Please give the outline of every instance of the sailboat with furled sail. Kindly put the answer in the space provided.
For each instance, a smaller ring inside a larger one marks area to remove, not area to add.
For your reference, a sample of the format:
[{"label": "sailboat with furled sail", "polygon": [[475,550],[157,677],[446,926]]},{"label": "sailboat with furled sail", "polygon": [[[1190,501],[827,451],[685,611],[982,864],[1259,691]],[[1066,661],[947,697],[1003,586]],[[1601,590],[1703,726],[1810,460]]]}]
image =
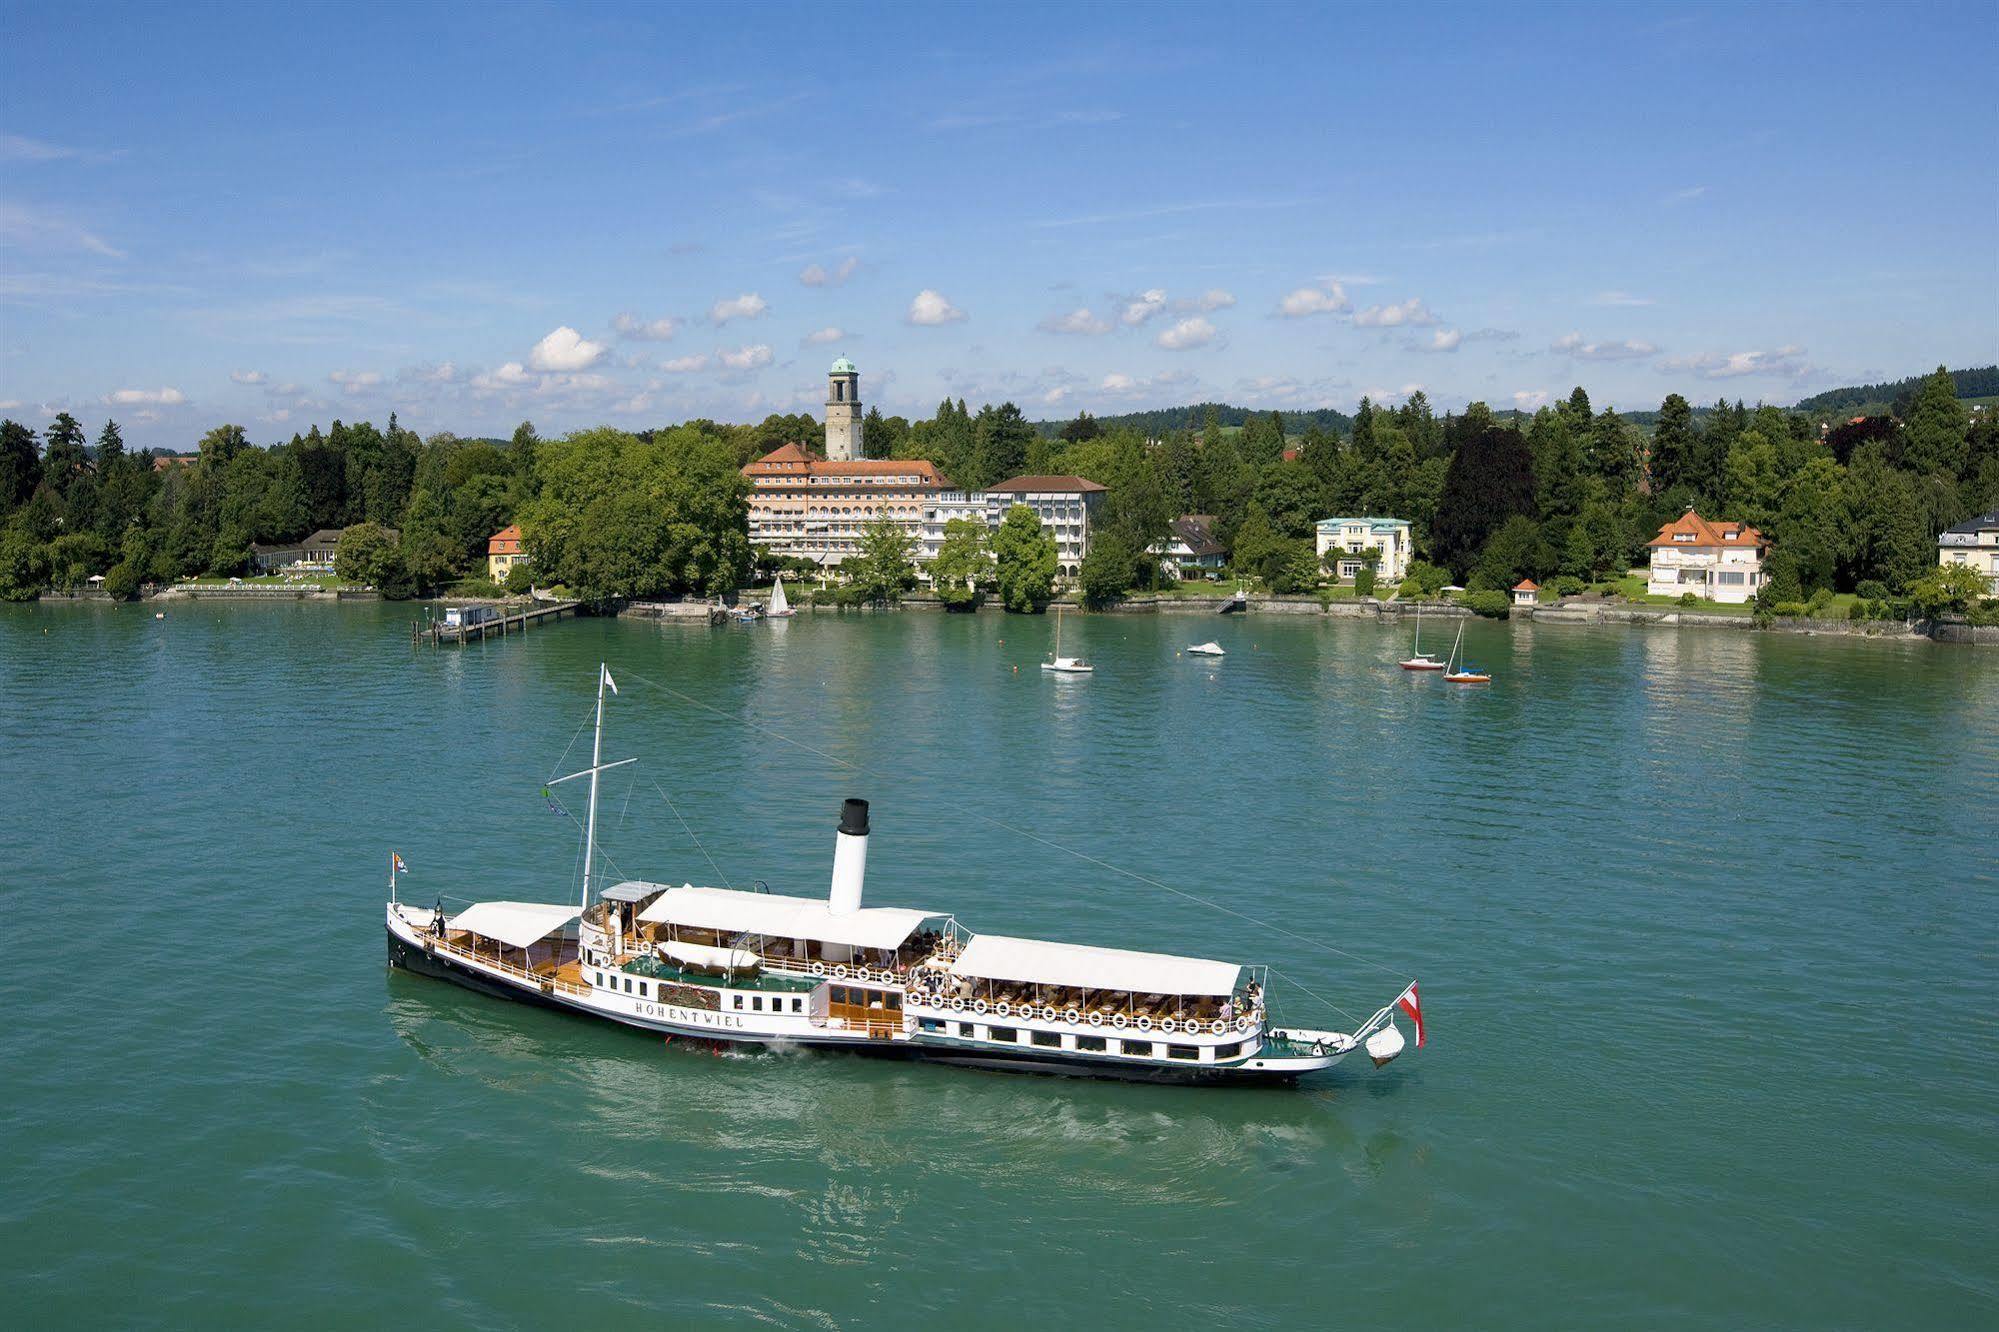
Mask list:
[{"label": "sailboat with furled sail", "polygon": [[1407,671],[1441,671],[1446,669],[1448,663],[1438,661],[1430,654],[1422,651],[1420,645],[1420,630],[1422,607],[1420,601],[1417,606],[1415,641],[1412,656],[1398,663],[1401,668]]},{"label": "sailboat with furled sail", "polygon": [[582,897],[578,905],[501,901],[477,902],[456,913],[396,901],[394,857],[386,922],[389,964],[476,990],[667,1036],[736,1044],[854,1051],[998,1069],[1189,1084],[1290,1081],[1361,1051],[1380,1066],[1406,1047],[1396,1018],[1410,1021],[1418,1048],[1424,1044],[1423,1016],[1415,982],[1350,1032],[1278,1025],[1268,1003],[1268,968],[1218,960],[973,933],[945,911],[861,905],[871,834],[868,802],[848,798],[839,815],[829,890],[822,897],[628,880],[605,885],[595,870],[598,796],[602,774],[636,760],[602,760],[605,699],[618,691],[607,668],[600,666],[591,765],[557,781],[589,780]]}]

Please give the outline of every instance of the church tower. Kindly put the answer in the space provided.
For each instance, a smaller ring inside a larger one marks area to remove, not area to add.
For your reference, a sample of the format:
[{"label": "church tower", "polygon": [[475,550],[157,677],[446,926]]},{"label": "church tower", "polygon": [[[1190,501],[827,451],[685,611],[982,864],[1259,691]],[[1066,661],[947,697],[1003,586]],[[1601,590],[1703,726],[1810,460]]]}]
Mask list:
[{"label": "church tower", "polygon": [[854,362],[843,356],[834,362],[830,370],[825,422],[825,455],[828,460],[853,460],[863,457],[863,423],[858,391],[858,372]]}]

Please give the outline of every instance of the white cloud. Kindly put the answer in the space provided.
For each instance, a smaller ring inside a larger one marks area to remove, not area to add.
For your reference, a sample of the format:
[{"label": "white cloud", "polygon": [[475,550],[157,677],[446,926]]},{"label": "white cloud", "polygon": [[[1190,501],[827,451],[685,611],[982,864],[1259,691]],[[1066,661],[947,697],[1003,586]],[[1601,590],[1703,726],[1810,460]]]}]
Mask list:
[{"label": "white cloud", "polygon": [[759,317],[767,311],[768,303],[757,293],[743,293],[732,299],[717,300],[710,308],[709,318],[715,325],[722,325],[732,319],[749,319]]},{"label": "white cloud", "polygon": [[771,364],[773,357],[772,349],[768,345],[756,344],[732,350],[718,351],[717,357],[725,368],[736,371],[751,371]]},{"label": "white cloud", "polygon": [[263,385],[267,380],[266,373],[259,371],[235,371],[230,374],[231,381],[240,385]]},{"label": "white cloud", "polygon": [[1196,382],[1196,377],[1187,371],[1173,371],[1150,377],[1136,376],[1121,372],[1113,372],[1104,376],[1098,386],[1101,393],[1116,397],[1132,397],[1150,392],[1159,393],[1184,390]]},{"label": "white cloud", "polygon": [[328,381],[340,386],[347,394],[361,394],[382,383],[382,374],[372,371],[359,372],[347,371],[334,371],[328,375]]},{"label": "white cloud", "polygon": [[287,382],[266,388],[266,393],[273,397],[298,397],[304,393],[303,386],[295,382]]},{"label": "white cloud", "polygon": [[108,394],[103,401],[107,406],[178,406],[186,404],[188,400],[180,390],[171,386],[155,390],[139,389],[121,389]]},{"label": "white cloud", "polygon": [[1087,307],[1080,307],[1064,315],[1051,315],[1040,321],[1039,328],[1046,332],[1081,335],[1097,335],[1108,333],[1112,327],[1110,321],[1100,317]]},{"label": "white cloud", "polygon": [[1462,331],[1455,328],[1437,329],[1427,343],[1414,344],[1416,350],[1437,353],[1448,353],[1457,351],[1463,339]]},{"label": "white cloud", "polygon": [[912,299],[905,318],[907,323],[920,326],[936,326],[963,321],[968,317],[965,312],[955,306],[941,293],[933,289],[923,289]]},{"label": "white cloud", "polygon": [[828,326],[816,330],[806,335],[801,341],[801,345],[825,345],[843,340],[849,335],[839,326]]},{"label": "white cloud", "polygon": [[622,312],[613,319],[613,329],[624,339],[636,341],[665,341],[673,338],[681,325],[682,320],[673,317],[645,320],[629,312]]},{"label": "white cloud", "polygon": [[1665,372],[1689,372],[1711,380],[1757,375],[1799,378],[1809,374],[1812,369],[1801,360],[1805,350],[1797,346],[1785,346],[1772,351],[1754,351],[1729,354],[1711,353],[1663,360],[1658,367]]},{"label": "white cloud", "polygon": [[1128,374],[1120,372],[1113,372],[1105,376],[1100,385],[1101,389],[1107,392],[1116,393],[1130,392],[1139,387],[1140,381]]},{"label": "white cloud", "polygon": [[1202,294],[1195,302],[1197,309],[1208,312],[1235,306],[1238,301],[1232,293],[1220,288],[1212,288]]},{"label": "white cloud", "polygon": [[1158,346],[1167,350],[1186,350],[1204,346],[1213,341],[1217,332],[1213,324],[1204,317],[1195,316],[1181,321],[1161,331],[1156,340]]},{"label": "white cloud", "polygon": [[1320,314],[1335,314],[1347,312],[1352,306],[1341,283],[1336,280],[1327,280],[1317,286],[1302,286],[1287,294],[1280,303],[1278,313],[1285,318],[1297,318]]},{"label": "white cloud", "polygon": [[563,325],[548,333],[530,352],[527,364],[537,370],[547,372],[571,372],[583,370],[596,362],[607,350],[604,344],[582,338],[575,328]]},{"label": "white cloud", "polygon": [[1363,327],[1429,326],[1438,322],[1437,317],[1425,308],[1421,299],[1413,297],[1403,302],[1367,307],[1354,315],[1354,324]]},{"label": "white cloud", "polygon": [[1666,197],[1668,202],[1688,202],[1700,199],[1708,193],[1708,187],[1704,185],[1698,185],[1676,191]]},{"label": "white cloud", "polygon": [[659,368],[665,372],[677,374],[694,373],[707,369],[711,358],[706,354],[692,354],[660,362]]},{"label": "white cloud", "polygon": [[1369,388],[1364,395],[1378,404],[1387,404],[1413,396],[1416,392],[1425,391],[1426,385],[1416,382],[1403,384],[1399,389],[1379,388]]},{"label": "white cloud", "polygon": [[457,376],[457,368],[453,362],[448,361],[440,363],[427,363],[406,367],[397,372],[397,379],[402,382],[426,384],[446,384],[454,382]]},{"label": "white cloud", "polygon": [[848,256],[830,271],[818,263],[811,264],[799,273],[798,280],[805,286],[818,288],[842,285],[852,277],[859,268],[859,262],[856,256]]},{"label": "white cloud", "polygon": [[1511,395],[1516,407],[1522,411],[1531,412],[1548,402],[1550,394],[1543,390],[1518,390]]},{"label": "white cloud", "polygon": [[1601,342],[1585,342],[1579,334],[1572,332],[1554,341],[1550,349],[1582,360],[1605,361],[1640,359],[1654,355],[1660,350],[1655,346],[1646,342],[1630,340],[1616,340]]},{"label": "white cloud", "polygon": [[482,392],[496,392],[519,388],[534,384],[537,380],[518,362],[508,362],[493,371],[474,376],[471,382],[473,389]]},{"label": "white cloud", "polygon": [[0,411],[12,411],[20,409],[23,405],[22,401],[17,399],[0,400]]},{"label": "white cloud", "polygon": [[1119,318],[1120,323],[1128,327],[1139,326],[1166,309],[1166,292],[1162,289],[1154,288],[1127,300]]},{"label": "white cloud", "polygon": [[640,392],[630,397],[613,404],[611,410],[616,413],[624,415],[633,415],[649,411],[652,407],[654,399],[650,393]]},{"label": "white cloud", "polygon": [[1589,304],[1610,307],[1641,307],[1654,305],[1653,298],[1639,296],[1620,290],[1609,290],[1599,292],[1590,299]]},{"label": "white cloud", "polygon": [[122,259],[127,257],[125,252],[114,247],[93,232],[79,225],[60,213],[30,208],[19,204],[0,202],[0,244],[18,246],[25,249],[77,249],[109,258]]}]

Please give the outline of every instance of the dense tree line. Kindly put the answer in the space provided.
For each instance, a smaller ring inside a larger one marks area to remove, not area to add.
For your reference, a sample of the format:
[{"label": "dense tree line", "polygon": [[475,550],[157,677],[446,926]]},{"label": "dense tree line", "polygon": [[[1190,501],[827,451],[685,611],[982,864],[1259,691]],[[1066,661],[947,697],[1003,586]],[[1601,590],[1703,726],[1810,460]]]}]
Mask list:
[{"label": "dense tree line", "polygon": [[[1772,595],[1801,600],[1822,589],[1903,592],[1935,565],[1938,531],[1999,504],[1999,438],[1990,413],[1969,417],[1947,370],[1922,380],[1903,414],[1822,430],[1804,413],[1720,401],[1704,412],[1669,394],[1646,433],[1577,390],[1531,416],[1496,416],[1481,403],[1439,417],[1421,392],[1395,408],[1363,401],[1343,431],[1315,416],[1249,415],[1228,429],[1217,405],[1186,426],[1152,434],[1116,419],[1080,416],[1050,437],[1008,402],[978,409],[947,399],[928,421],[868,414],[864,440],[871,455],[930,459],[958,486],[976,489],[1021,473],[1077,474],[1107,486],[1080,581],[1091,600],[1108,600],[1159,578],[1155,547],[1178,514],[1209,514],[1237,569],[1284,591],[1320,581],[1311,538],[1319,517],[1376,514],[1410,519],[1430,586],[1447,577],[1495,591],[1524,576],[1603,579],[1644,561],[1646,541],[1686,508],[1754,524],[1770,538]],[[817,440],[820,422],[801,413],[738,426],[703,420],[635,434],[601,428],[543,441],[526,422],[504,446],[363,423],[315,428],[275,447],[253,447],[237,425],[211,429],[186,463],[125,450],[117,425],[108,421],[92,447],[74,418],[59,415],[41,435],[11,420],[0,424],[0,595],[17,599],[104,573],[114,595],[196,574],[245,571],[252,543],[286,544],[318,529],[370,526],[345,564],[393,596],[440,588],[482,571],[488,535],[517,520],[537,577],[594,598],[731,591],[774,562],[747,544],[744,463],[785,442]],[[1013,538],[952,546],[952,571],[976,584]],[[1043,601],[1036,550],[1033,578],[1009,578],[1008,601]],[[877,582],[887,597],[896,553],[882,540]]]},{"label": "dense tree line", "polygon": [[[1902,380],[1834,389],[1800,400],[1795,407],[1798,412],[1814,416],[1843,412],[1851,413],[1870,406],[1888,406],[1892,415],[1904,415],[1929,376],[1916,376]],[[1999,396],[1999,365],[1949,372],[1955,395],[1961,399]]]}]

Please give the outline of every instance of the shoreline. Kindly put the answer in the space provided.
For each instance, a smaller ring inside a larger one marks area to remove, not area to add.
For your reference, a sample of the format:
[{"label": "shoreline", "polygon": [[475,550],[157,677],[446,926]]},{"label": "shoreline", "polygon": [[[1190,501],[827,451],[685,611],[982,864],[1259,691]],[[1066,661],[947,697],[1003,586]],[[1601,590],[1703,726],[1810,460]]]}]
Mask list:
[{"label": "shoreline", "polygon": [[[1962,620],[1917,621],[1843,620],[1723,614],[1671,607],[1573,601],[1511,609],[1505,622],[1591,627],[1612,626],[1713,629],[1852,638],[1923,640],[1942,644],[1999,647],[1999,626],[1974,626]],[[1253,594],[1239,614],[1355,619],[1398,624],[1418,609],[1439,619],[1479,619],[1475,612],[1454,602],[1399,602]],[[386,600],[375,590],[261,587],[174,587],[132,603],[199,601],[379,602]],[[1047,607],[1085,615],[1175,614],[1219,616],[1221,599],[1134,597],[1102,610],[1088,610],[1075,600],[1058,600]],[[628,603],[613,614],[619,618],[720,624],[712,600]],[[887,607],[795,606],[798,615],[912,611],[942,613],[1007,613],[991,599],[969,612],[950,612],[934,597],[916,596]],[[120,605],[106,593],[43,593],[30,605]],[[454,598],[411,599],[410,604],[502,604],[506,601]]]}]

